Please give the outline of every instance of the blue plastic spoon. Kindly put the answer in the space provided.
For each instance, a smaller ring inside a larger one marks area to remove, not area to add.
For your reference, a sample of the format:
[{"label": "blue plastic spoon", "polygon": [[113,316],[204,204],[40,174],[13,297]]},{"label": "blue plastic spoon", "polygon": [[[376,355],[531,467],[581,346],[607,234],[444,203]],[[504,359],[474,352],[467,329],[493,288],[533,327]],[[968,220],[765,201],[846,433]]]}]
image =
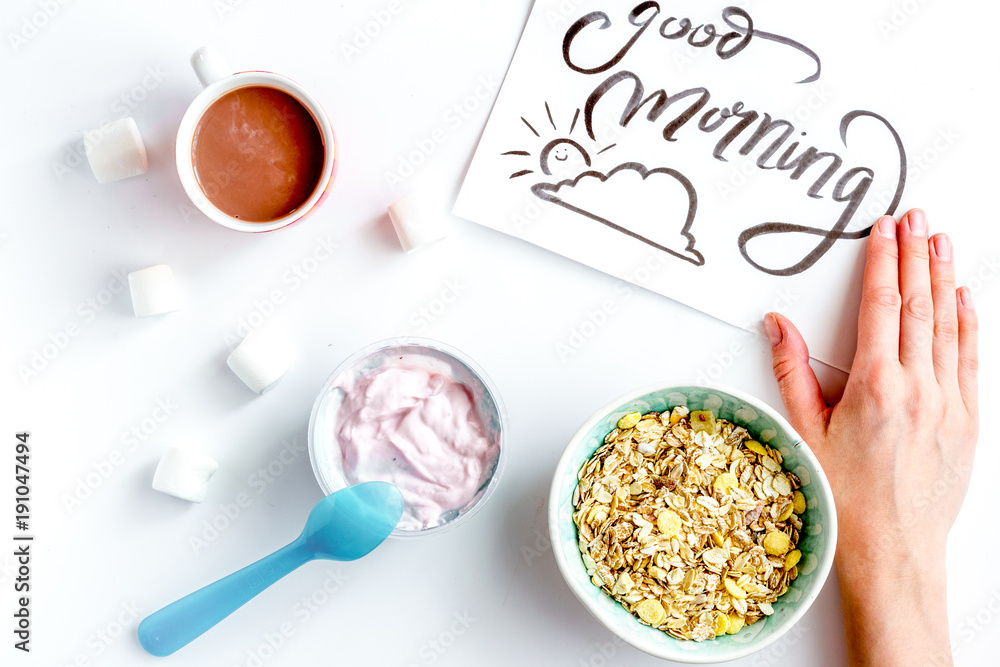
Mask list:
[{"label": "blue plastic spoon", "polygon": [[367,482],[342,489],[322,499],[312,510],[300,536],[289,545],[238,571],[176,601],[145,618],[138,626],[138,639],[145,650],[155,656],[168,656],[196,639],[269,586],[307,562],[316,559],[343,561],[356,560],[368,554],[386,539],[400,520],[403,509],[403,497],[395,486],[382,482]]}]

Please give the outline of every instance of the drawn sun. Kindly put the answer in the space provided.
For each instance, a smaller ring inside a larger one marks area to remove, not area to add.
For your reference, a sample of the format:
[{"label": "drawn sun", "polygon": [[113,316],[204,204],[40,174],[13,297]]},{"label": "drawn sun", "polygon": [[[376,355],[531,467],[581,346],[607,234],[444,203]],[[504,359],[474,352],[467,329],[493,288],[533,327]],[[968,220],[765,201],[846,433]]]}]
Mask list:
[{"label": "drawn sun", "polygon": [[[578,122],[581,111],[576,109],[567,135],[552,139],[543,146],[538,155],[538,169],[543,175],[559,178],[569,178],[577,176],[586,168],[592,167],[592,159],[587,150],[578,142],[571,138]],[[559,131],[547,101],[545,107],[547,119],[555,133]],[[525,150],[511,150],[500,154],[504,156],[520,156],[531,157],[532,153]],[[523,115],[520,119],[536,138],[542,138],[540,134]],[[509,178],[512,179],[534,173],[535,169],[522,169],[511,174]],[[616,146],[616,144],[611,144],[594,153],[598,155]]]}]

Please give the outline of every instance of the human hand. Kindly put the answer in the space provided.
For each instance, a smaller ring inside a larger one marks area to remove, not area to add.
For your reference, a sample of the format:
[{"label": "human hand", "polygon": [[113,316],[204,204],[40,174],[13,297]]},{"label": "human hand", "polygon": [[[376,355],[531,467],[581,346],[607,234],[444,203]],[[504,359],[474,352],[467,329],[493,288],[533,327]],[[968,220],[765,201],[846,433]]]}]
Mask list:
[{"label": "human hand", "polygon": [[[868,599],[872,592],[904,604],[913,602],[917,615],[932,606],[943,613],[944,553],[947,534],[957,515],[967,489],[978,431],[977,380],[977,320],[968,288],[955,289],[953,253],[949,239],[941,233],[928,239],[926,216],[915,209],[904,216],[899,225],[888,215],[879,220],[869,239],[859,324],[857,352],[842,399],[833,406],[827,404],[808,361],[807,345],[793,325],[781,315],[768,314],[764,326],[772,346],[774,373],[792,425],[815,452],[831,483],[837,507],[839,533],[837,559],[847,626],[868,614],[853,608],[860,605],[873,614],[880,601]],[[947,618],[935,613],[937,628],[931,637],[941,652],[941,617],[947,649]],[[895,664],[892,641],[881,656],[881,664]],[[862,665],[868,662],[852,648],[852,656]]]}]

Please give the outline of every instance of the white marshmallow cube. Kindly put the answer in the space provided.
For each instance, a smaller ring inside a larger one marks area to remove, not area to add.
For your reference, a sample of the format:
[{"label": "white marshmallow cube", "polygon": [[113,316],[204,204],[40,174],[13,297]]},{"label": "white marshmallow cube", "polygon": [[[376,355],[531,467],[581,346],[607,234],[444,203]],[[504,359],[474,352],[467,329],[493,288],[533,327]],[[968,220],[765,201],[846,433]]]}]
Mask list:
[{"label": "white marshmallow cube", "polygon": [[295,358],[294,345],[288,336],[278,329],[272,328],[261,328],[251,332],[232,353],[227,360],[227,365],[249,388],[258,394],[262,394],[273,386],[289,369]]},{"label": "white marshmallow cube", "polygon": [[102,127],[84,132],[84,147],[91,167],[99,183],[103,184],[142,174],[147,171],[147,154],[137,126],[133,118],[129,117],[106,124]]},{"label": "white marshmallow cube", "polygon": [[403,248],[408,253],[412,253],[445,238],[447,234],[447,224],[440,209],[429,204],[425,196],[418,191],[404,197],[387,208],[391,222]]},{"label": "white marshmallow cube", "polygon": [[173,272],[168,265],[161,264],[127,274],[135,316],[140,318],[177,311],[181,308],[181,300],[180,293],[176,285]]},{"label": "white marshmallow cube", "polygon": [[199,503],[206,497],[209,481],[218,469],[218,463],[209,457],[194,451],[171,446],[163,455],[155,471],[152,484],[153,489],[184,500]]}]

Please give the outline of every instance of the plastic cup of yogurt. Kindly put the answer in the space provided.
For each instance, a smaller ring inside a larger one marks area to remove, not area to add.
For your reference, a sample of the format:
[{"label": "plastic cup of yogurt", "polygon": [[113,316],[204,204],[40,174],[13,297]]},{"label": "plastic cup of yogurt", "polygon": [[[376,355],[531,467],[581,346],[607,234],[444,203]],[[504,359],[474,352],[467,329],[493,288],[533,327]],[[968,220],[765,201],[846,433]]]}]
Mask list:
[{"label": "plastic cup of yogurt", "polygon": [[325,384],[313,408],[309,429],[309,451],[313,470],[324,493],[329,494],[353,484],[374,480],[391,482],[400,488],[406,503],[403,516],[392,537],[414,537],[440,533],[464,523],[483,506],[497,487],[503,467],[507,430],[507,414],[494,384],[480,367],[460,351],[439,341],[405,336],[381,341],[362,348],[339,365]]}]

